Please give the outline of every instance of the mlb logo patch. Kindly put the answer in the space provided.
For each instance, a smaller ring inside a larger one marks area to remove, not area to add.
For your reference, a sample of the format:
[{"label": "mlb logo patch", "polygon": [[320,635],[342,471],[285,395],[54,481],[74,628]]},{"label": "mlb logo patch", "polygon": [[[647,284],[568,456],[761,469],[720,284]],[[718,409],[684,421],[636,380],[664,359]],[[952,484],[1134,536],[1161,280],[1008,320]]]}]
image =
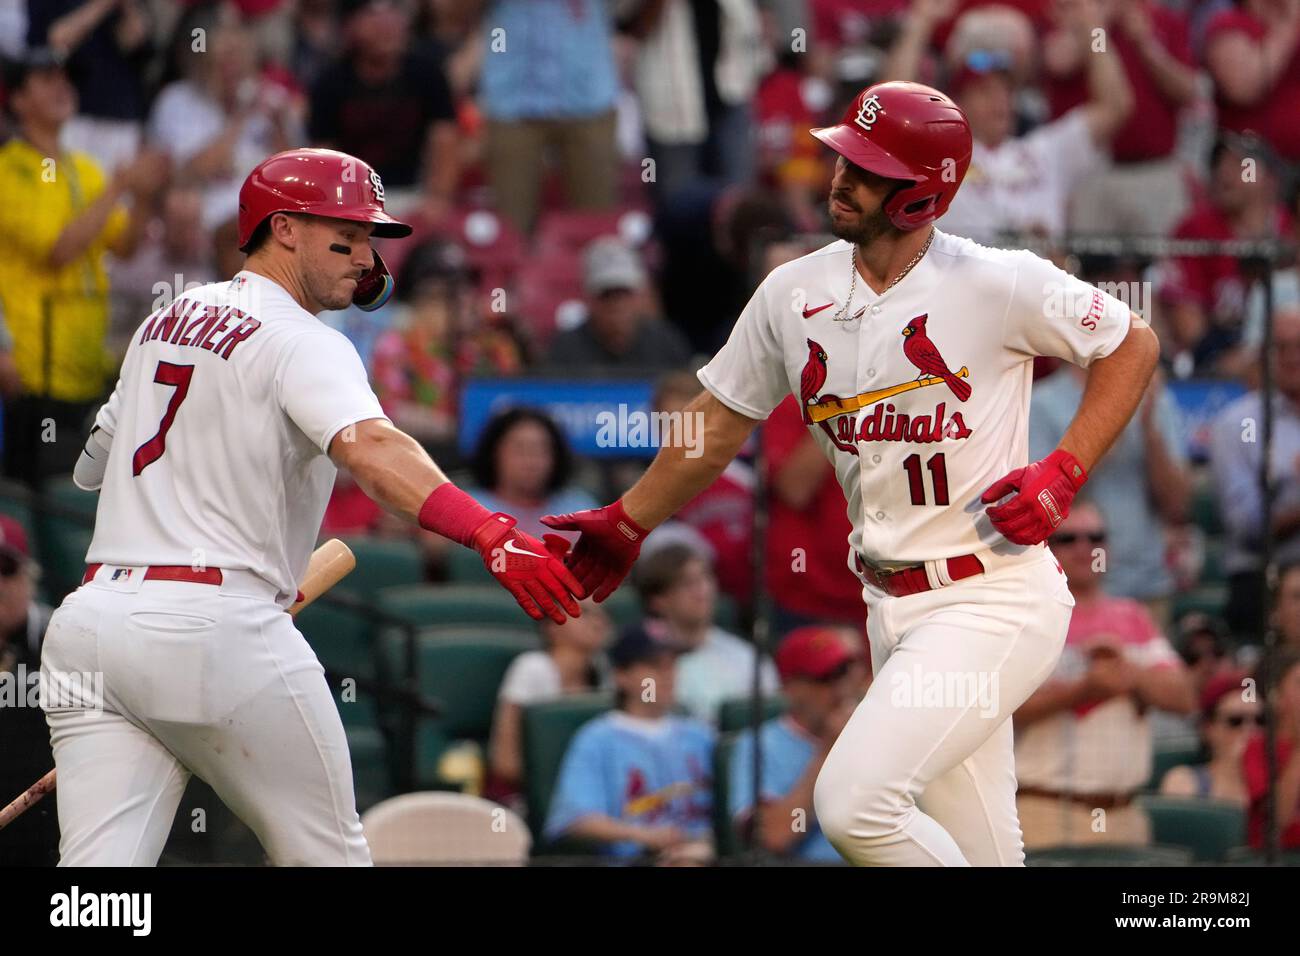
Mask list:
[{"label": "mlb logo patch", "polygon": [[114,570],[109,581],[129,580],[134,569],[128,568],[119,568]]}]

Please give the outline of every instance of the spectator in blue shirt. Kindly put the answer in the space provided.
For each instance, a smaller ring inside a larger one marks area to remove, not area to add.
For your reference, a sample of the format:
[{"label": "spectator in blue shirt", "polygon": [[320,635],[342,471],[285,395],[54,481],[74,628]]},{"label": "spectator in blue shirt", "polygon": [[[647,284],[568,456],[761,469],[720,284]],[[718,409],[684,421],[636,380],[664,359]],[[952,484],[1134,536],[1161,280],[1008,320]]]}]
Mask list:
[{"label": "spectator in blue shirt", "polygon": [[612,668],[618,703],[616,709],[587,723],[577,732],[564,758],[544,831],[548,840],[566,836],[599,843],[608,856],[631,858],[647,855],[662,864],[704,863],[712,859],[711,818],[711,763],[715,736],[706,723],[672,714],[676,650],[661,627],[649,622],[625,629],[607,653]]},{"label": "spectator in blue shirt", "polygon": [[541,185],[546,174],[545,153],[553,150],[560,162],[568,207],[599,210],[614,205],[618,166],[615,111],[618,88],[612,45],[612,26],[608,0],[469,0],[471,6],[485,7],[481,28],[485,43],[479,96],[486,121],[486,166],[498,210],[526,233],[531,232],[537,216]]},{"label": "spectator in blue shirt", "polygon": [[753,809],[753,731],[746,730],[737,741],[731,764],[729,806],[731,820],[740,828],[752,827],[756,845],[771,853],[805,862],[839,862],[841,857],[824,836],[816,820],[813,807],[813,788],[826,755],[855,709],[869,681],[864,661],[856,651],[858,636],[848,629],[812,626],[792,630],[777,650],[776,663],[789,709],[786,715],[765,722],[760,728],[763,782],[757,814]]},{"label": "spectator in blue shirt", "polygon": [[[1253,391],[1227,406],[1213,422],[1210,449],[1219,507],[1228,537],[1223,566],[1229,580],[1229,598],[1223,616],[1238,638],[1250,638],[1263,634],[1261,548],[1264,530],[1258,474],[1261,458],[1263,400],[1259,391]],[[1271,468],[1275,491],[1270,532],[1274,542],[1273,559],[1282,565],[1300,559],[1300,311],[1277,312],[1274,319],[1275,390],[1272,405],[1274,415]]]}]

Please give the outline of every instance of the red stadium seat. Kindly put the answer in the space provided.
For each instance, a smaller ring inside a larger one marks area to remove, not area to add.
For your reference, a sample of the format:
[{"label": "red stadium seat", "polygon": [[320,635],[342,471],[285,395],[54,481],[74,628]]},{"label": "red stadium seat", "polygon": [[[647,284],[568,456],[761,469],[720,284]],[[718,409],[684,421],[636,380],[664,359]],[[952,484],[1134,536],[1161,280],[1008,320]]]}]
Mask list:
[{"label": "red stadium seat", "polygon": [[565,312],[581,308],[583,297],[581,255],[567,250],[539,246],[545,251],[526,262],[517,277],[520,310],[537,342],[545,346],[561,327],[558,316]]},{"label": "red stadium seat", "polygon": [[564,249],[579,253],[594,239],[604,236],[619,236],[634,246],[641,246],[649,236],[651,224],[646,213],[642,210],[625,208],[605,211],[559,211],[546,213],[540,222],[537,234],[537,249],[549,251]]}]

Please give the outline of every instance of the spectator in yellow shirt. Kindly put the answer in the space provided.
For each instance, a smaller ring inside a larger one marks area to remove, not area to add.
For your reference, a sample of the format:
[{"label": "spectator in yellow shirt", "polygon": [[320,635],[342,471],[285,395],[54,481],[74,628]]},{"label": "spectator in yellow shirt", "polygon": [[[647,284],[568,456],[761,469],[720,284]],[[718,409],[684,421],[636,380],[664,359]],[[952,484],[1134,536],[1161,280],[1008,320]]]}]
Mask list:
[{"label": "spectator in yellow shirt", "polygon": [[[88,155],[59,149],[60,129],[76,112],[76,96],[57,53],[37,47],[6,66],[5,86],[16,135],[0,148],[0,232],[5,238],[5,254],[0,257],[0,300],[13,341],[13,357],[19,377],[19,393],[5,402],[4,474],[35,485],[50,475],[71,471],[83,441],[87,418],[102,397],[113,369],[105,348],[109,285],[103,262],[105,251],[126,259],[134,251],[167,177],[167,163],[159,154],[145,153],[107,180]],[[133,199],[129,212],[120,201],[129,193]]]}]

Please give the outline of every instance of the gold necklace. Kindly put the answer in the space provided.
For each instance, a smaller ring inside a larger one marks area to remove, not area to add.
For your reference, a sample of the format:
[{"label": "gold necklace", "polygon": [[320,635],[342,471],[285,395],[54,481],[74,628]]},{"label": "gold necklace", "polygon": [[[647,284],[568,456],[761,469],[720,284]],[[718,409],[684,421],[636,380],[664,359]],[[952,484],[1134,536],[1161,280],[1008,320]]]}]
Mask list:
[{"label": "gold necklace", "polygon": [[[917,253],[897,276],[878,294],[882,296],[907,275],[920,261],[926,253],[933,240],[935,233],[933,229]],[[837,321],[843,321],[842,316],[847,317],[855,293],[858,274],[858,246],[854,244],[851,259],[851,279],[850,288],[846,304],[833,318]]]}]

